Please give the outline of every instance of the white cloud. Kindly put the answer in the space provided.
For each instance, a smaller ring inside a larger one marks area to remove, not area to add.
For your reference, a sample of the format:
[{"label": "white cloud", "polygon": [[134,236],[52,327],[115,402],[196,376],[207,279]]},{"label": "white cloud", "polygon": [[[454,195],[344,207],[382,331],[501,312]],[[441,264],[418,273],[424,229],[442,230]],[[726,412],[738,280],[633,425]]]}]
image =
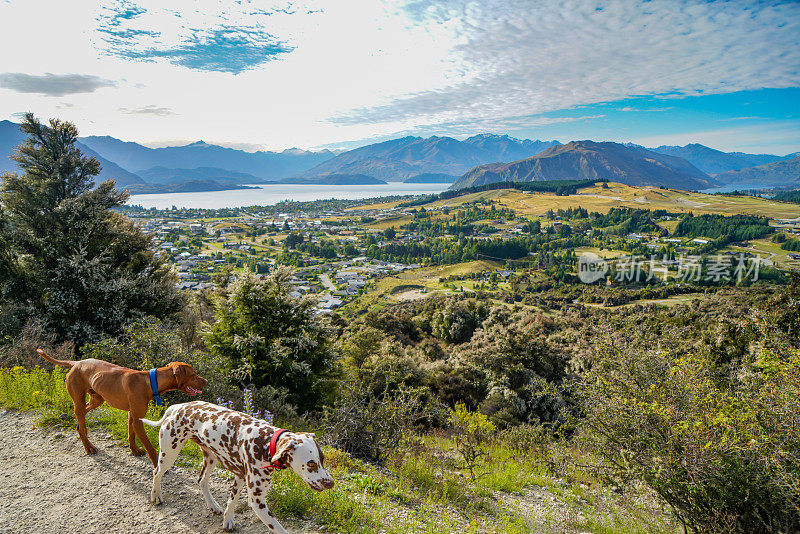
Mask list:
[{"label": "white cloud", "polygon": [[32,75],[16,72],[0,73],[0,87],[21,93],[31,93],[49,96],[62,96],[80,93],[90,93],[104,87],[114,87],[115,82],[91,75],[71,74],[57,74],[47,73],[43,75]]},{"label": "white cloud", "polygon": [[123,107],[119,108],[119,111],[126,114],[137,114],[159,116],[170,116],[175,114],[171,109],[163,107],[159,107],[154,105],[150,105],[132,109]]},{"label": "white cloud", "polygon": [[750,89],[795,87],[800,85],[800,3],[770,4],[744,1],[688,2],[657,0],[644,3],[621,1],[604,3],[576,1],[544,2],[490,0],[482,2],[429,0],[415,3],[417,19],[456,23],[465,41],[454,48],[454,55],[468,68],[469,77],[443,89],[408,95],[379,107],[363,107],[333,119],[343,124],[418,118],[420,122],[435,123],[447,120],[521,116],[644,95],[670,95],[674,97],[732,92]]},{"label": "white cloud", "polygon": [[[109,134],[132,140],[219,138],[233,144],[258,144],[274,149],[367,139],[403,132],[464,134],[597,118],[596,109],[578,118],[554,118],[552,112],[625,99],[632,95],[683,95],[720,93],[747,89],[800,86],[800,5],[792,2],[769,4],[745,1],[656,0],[640,3],[624,0],[599,3],[587,0],[535,2],[530,0],[442,1],[361,0],[285,2],[154,0],[106,1],[100,8],[91,0],[62,2],[20,0],[0,4],[0,49],[16,51],[0,56],[0,71],[36,76],[48,72],[67,72],[112,81],[117,85],[92,93],[76,93],[57,98],[0,88],[0,118],[28,109],[43,117],[57,116],[76,122],[83,134]],[[37,20],[37,35],[53,39],[32,39],[27,21]],[[179,117],[165,119],[165,110]]]}]

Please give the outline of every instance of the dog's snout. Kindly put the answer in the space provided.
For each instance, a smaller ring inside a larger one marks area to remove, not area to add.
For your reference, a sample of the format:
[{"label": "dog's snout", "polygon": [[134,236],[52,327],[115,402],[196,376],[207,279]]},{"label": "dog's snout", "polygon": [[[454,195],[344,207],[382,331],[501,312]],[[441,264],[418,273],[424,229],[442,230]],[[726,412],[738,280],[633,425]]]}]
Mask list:
[{"label": "dog's snout", "polygon": [[322,482],[323,487],[326,489],[331,489],[335,486],[335,482],[332,478],[330,479],[324,479]]}]

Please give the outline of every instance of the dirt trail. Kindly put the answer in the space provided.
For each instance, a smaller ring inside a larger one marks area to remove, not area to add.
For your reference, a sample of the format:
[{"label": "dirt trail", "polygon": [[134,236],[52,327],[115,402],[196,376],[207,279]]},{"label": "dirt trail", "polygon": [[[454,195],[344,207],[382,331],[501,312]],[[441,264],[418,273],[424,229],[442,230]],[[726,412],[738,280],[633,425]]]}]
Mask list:
[{"label": "dirt trail", "polygon": [[[157,507],[149,503],[152,469],[147,457],[134,457],[103,430],[90,429],[90,438],[100,451],[96,455],[86,456],[74,429],[67,430],[34,428],[35,415],[28,413],[0,410],[0,532],[17,534],[108,533],[128,534],[157,533],[223,533],[221,516],[213,515],[207,507],[197,486],[195,473],[174,466],[165,476],[163,490],[166,503]],[[259,521],[249,508],[242,508],[236,515],[237,533],[245,534],[269,532],[267,527]],[[230,483],[217,476],[221,471],[217,470],[211,480],[212,493],[224,505]],[[279,518],[286,529],[293,533],[314,532],[313,528]]]}]

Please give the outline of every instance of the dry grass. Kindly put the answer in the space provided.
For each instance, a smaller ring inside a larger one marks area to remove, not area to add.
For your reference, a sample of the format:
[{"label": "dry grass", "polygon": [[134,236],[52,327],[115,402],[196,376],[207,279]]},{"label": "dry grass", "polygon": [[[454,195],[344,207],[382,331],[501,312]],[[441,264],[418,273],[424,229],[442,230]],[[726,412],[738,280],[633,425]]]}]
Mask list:
[{"label": "dry grass", "polygon": [[344,211],[370,210],[393,209],[397,207],[397,205],[401,203],[401,201],[397,201],[387,202],[356,206],[348,208]]},{"label": "dry grass", "polygon": [[723,196],[664,189],[653,187],[637,187],[616,183],[609,183],[607,190],[598,186],[582,189],[576,195],[560,196],[550,193],[526,194],[516,190],[495,190],[465,195],[456,198],[436,201],[428,205],[429,208],[442,207],[455,207],[478,200],[492,200],[498,202],[501,206],[515,210],[519,215],[529,216],[542,216],[549,210],[565,209],[580,206],[590,211],[607,212],[613,207],[643,208],[652,210],[663,209],[673,212],[711,213],[728,215],[737,214],[765,215],[775,218],[793,218],[800,217],[800,205],[776,202],[760,198]]}]

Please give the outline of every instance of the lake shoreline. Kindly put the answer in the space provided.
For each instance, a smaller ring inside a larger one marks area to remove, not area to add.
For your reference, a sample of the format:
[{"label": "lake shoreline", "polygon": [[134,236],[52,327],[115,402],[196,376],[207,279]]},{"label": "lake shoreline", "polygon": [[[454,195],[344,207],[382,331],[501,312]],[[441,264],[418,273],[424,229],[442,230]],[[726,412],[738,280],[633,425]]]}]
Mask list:
[{"label": "lake shoreline", "polygon": [[265,206],[289,200],[298,201],[311,201],[335,199],[340,200],[353,200],[393,196],[426,195],[439,193],[447,189],[450,184],[444,183],[418,183],[390,182],[385,184],[367,185],[333,185],[277,183],[273,184],[245,184],[249,189],[179,193],[132,194],[126,204],[137,205],[147,208],[167,209],[173,206],[177,208],[191,208],[212,209],[237,208],[260,205]]}]

